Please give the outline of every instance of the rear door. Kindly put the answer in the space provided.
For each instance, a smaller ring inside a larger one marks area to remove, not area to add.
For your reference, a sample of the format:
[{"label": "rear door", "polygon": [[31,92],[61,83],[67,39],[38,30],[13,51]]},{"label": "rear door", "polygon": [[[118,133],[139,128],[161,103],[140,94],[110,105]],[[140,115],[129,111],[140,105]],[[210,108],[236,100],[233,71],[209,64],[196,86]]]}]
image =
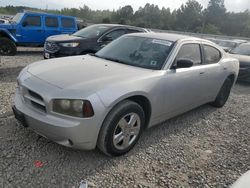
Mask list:
[{"label": "rear door", "polygon": [[36,43],[43,44],[45,40],[45,33],[44,28],[42,22],[42,16],[40,15],[32,15],[28,14],[30,15],[25,15],[23,19],[22,19],[20,31],[21,31],[21,41],[25,43]]},{"label": "rear door", "polygon": [[44,17],[45,33],[45,38],[48,38],[49,36],[56,35],[60,34],[59,22],[58,17],[54,16],[46,16]]},{"label": "rear door", "polygon": [[204,69],[205,70],[203,75],[202,76],[204,81],[203,81],[206,86],[204,89],[204,93],[208,99],[214,100],[214,99],[223,83],[227,75],[227,68],[225,67],[220,63],[222,58],[222,53],[216,48],[208,44],[203,44],[202,46],[204,57],[203,65]]}]

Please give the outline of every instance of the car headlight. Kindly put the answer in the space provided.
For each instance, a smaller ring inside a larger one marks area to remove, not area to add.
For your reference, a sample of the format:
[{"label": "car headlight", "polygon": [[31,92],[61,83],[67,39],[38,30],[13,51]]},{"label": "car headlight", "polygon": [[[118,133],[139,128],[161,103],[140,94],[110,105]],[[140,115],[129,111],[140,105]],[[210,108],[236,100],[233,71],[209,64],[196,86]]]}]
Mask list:
[{"label": "car headlight", "polygon": [[95,114],[94,113],[92,106],[90,102],[86,100],[70,99],[54,99],[53,102],[53,111],[57,113],[63,114],[71,116],[84,118],[91,117]]},{"label": "car headlight", "polygon": [[76,42],[72,42],[70,43],[60,43],[61,46],[66,47],[76,47],[80,44]]}]

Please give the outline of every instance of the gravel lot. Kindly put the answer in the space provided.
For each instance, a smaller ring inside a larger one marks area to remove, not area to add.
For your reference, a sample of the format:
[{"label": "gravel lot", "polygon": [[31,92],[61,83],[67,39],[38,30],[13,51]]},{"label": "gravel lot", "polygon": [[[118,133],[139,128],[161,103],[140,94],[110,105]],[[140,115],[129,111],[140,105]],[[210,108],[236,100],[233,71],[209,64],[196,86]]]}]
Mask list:
[{"label": "gravel lot", "polygon": [[11,103],[15,87],[16,76],[23,66],[43,58],[41,49],[28,49],[22,48],[16,57],[1,57],[0,68],[0,151],[0,187],[79,187],[80,180],[87,180],[91,187],[158,187],[228,187],[242,174],[250,169],[250,115],[250,85],[236,84],[225,108],[217,109],[206,105],[168,121],[145,132],[136,147],[127,155],[117,158],[110,158],[105,156],[97,150],[93,151],[83,151],[73,150],[56,144],[18,125],[10,112]]}]

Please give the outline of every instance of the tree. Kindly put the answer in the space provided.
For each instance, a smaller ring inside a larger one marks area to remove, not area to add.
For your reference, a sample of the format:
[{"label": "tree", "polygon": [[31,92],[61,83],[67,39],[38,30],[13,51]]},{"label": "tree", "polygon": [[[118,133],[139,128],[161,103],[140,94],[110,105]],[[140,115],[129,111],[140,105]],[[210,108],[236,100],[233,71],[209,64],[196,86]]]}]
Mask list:
[{"label": "tree", "polygon": [[159,26],[161,11],[157,5],[147,3],[144,7],[145,8],[140,7],[138,11],[136,11],[134,15],[135,21],[134,20],[135,25],[144,25],[144,27],[155,28],[157,28]]},{"label": "tree", "polygon": [[103,17],[102,23],[110,23],[110,18],[108,17],[104,18]]},{"label": "tree", "polygon": [[206,8],[204,12],[205,16],[205,24],[210,24],[214,25],[219,28],[220,28],[226,19],[226,9],[224,4],[224,0],[210,0],[208,4],[207,10]]},{"label": "tree", "polygon": [[112,21],[117,22],[115,23],[126,24],[132,23],[131,22],[134,12],[132,6],[128,5],[126,6],[125,6],[121,8],[115,12],[114,13],[112,16]]},{"label": "tree", "polygon": [[163,7],[161,11],[160,18],[160,27],[161,29],[165,29],[167,30],[172,29],[173,24],[172,19],[172,15],[170,9],[171,8],[167,8],[167,9]]},{"label": "tree", "polygon": [[188,0],[188,1],[185,5],[181,5],[181,7],[177,10],[176,19],[176,26],[178,30],[190,31],[194,31],[196,28],[201,26],[202,24],[202,9],[203,9],[202,5],[195,0]]}]

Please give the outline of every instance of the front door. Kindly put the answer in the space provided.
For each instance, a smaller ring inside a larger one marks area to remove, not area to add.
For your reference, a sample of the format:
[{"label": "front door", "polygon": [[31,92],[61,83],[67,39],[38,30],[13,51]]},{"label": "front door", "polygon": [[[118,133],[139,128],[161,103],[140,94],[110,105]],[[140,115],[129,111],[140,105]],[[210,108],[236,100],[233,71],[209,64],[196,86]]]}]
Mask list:
[{"label": "front door", "polygon": [[42,23],[42,17],[37,15],[28,15],[24,17],[21,23],[21,29],[20,27],[21,33],[21,39],[20,41],[24,43],[36,43],[43,44],[45,39],[45,34],[44,29]]},{"label": "front door", "polygon": [[204,81],[204,77],[203,75],[205,70],[202,64],[201,48],[199,43],[195,44],[184,44],[180,49],[172,65],[174,67],[178,60],[189,60],[194,63],[192,67],[187,68],[171,68],[169,71],[168,69],[164,83],[165,81],[164,93],[166,93],[164,101],[164,108],[167,116],[173,116],[178,114],[189,110],[197,106],[201,105],[204,100],[206,90],[203,89],[205,88]]}]

